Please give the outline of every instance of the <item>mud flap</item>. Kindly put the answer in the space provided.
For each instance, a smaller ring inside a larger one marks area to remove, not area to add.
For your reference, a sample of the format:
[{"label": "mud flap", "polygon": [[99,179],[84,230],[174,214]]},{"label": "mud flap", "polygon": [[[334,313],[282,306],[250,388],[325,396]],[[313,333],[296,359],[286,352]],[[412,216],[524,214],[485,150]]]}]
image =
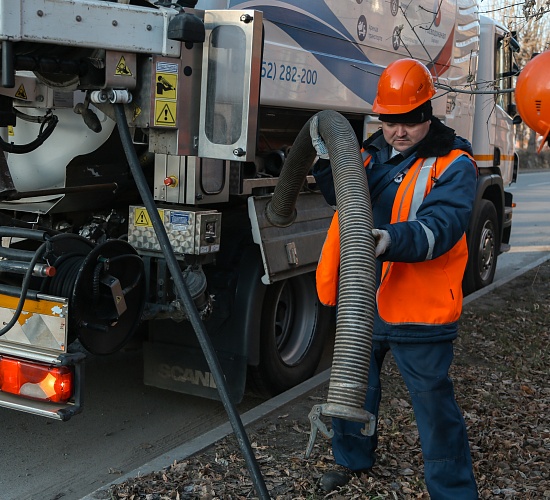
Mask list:
[{"label": "mud flap", "polygon": [[[214,379],[203,354],[200,348],[170,344],[145,342],[143,346],[144,366],[144,381],[145,385],[216,400],[220,399]],[[231,399],[236,404],[241,402],[243,396],[247,370],[246,358],[232,353],[228,353],[217,350],[217,356],[226,379]]]}]

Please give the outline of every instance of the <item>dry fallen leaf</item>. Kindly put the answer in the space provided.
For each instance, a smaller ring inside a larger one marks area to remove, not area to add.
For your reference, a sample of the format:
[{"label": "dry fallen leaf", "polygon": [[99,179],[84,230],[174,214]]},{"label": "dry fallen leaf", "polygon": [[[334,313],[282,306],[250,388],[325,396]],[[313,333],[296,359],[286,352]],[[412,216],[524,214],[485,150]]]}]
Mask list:
[{"label": "dry fallen leaf", "polygon": [[[546,263],[467,305],[462,315],[459,338],[455,344],[455,362],[451,374],[455,384],[455,392],[467,424],[473,462],[481,499],[519,500],[550,499],[550,388],[548,382],[550,353],[550,263]],[[326,401],[327,385],[321,387],[270,416],[249,426],[247,430],[268,490],[273,500],[343,500],[358,499],[399,500],[430,499],[423,481],[423,466],[417,430],[409,395],[390,356],[382,374],[384,391],[379,418],[378,462],[370,472],[354,478],[341,490],[327,495],[317,490],[318,479],[335,464],[329,440],[318,438],[311,457],[306,460],[304,454],[309,436],[308,415],[313,402]],[[258,497],[235,437],[231,435],[203,453],[172,464],[162,471],[131,479],[110,488],[111,499],[246,500]]]}]

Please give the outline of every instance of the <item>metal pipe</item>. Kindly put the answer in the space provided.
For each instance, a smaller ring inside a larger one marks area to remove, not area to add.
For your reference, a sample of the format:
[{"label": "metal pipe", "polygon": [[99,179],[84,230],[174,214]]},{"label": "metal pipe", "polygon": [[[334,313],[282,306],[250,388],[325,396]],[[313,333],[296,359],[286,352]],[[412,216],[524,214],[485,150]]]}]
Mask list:
[{"label": "metal pipe", "polygon": [[15,88],[15,74],[14,61],[13,42],[10,40],[2,40],[2,55],[1,68],[2,72],[1,81],[2,87],[7,88]]},{"label": "metal pipe", "polygon": [[40,190],[21,192],[18,191],[9,193],[3,198],[8,201],[18,200],[24,198],[28,198],[42,196],[49,196],[94,191],[110,191],[114,193],[118,190],[118,183],[104,183],[102,184],[95,184],[71,187],[55,188],[44,190]]}]

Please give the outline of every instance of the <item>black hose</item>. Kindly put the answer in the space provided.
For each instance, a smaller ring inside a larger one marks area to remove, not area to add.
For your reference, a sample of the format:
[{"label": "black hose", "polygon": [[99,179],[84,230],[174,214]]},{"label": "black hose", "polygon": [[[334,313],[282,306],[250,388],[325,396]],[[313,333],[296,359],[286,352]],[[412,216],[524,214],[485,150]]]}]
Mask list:
[{"label": "black hose", "polygon": [[122,144],[133,176],[137,187],[150,218],[161,247],[179,296],[182,301],[214,379],[221,400],[227,413],[242,452],[256,490],[260,498],[268,500],[270,497],[240,417],[234,405],[229,396],[227,384],[213,346],[183,278],[179,265],[174,253],[164,226],[159,215],[148,185],[140,166],[139,159],[133,146],[123,104],[114,104],[116,121]]},{"label": "black hose", "polygon": [[45,285],[49,294],[62,297],[72,297],[75,284],[78,274],[86,256],[78,254],[65,255],[55,264],[56,272],[55,276],[48,281],[45,281]]},{"label": "black hose", "polygon": [[24,239],[28,239],[40,241],[44,241],[48,238],[48,234],[46,231],[27,228],[2,226],[0,229],[0,237],[12,237]]},{"label": "black hose", "polygon": [[6,142],[0,136],[0,148],[7,153],[18,154],[25,154],[34,151],[48,139],[53,132],[58,122],[57,116],[53,115],[49,115],[43,121],[36,139],[25,145],[18,145]]},{"label": "black hose", "polygon": [[[323,408],[323,414],[359,421],[370,421],[372,416],[363,410],[367,389],[373,330],[376,293],[374,243],[372,235],[373,221],[369,190],[357,139],[349,122],[337,112],[328,110],[317,114],[319,132],[326,144],[329,152],[333,174],[338,210],[340,238],[340,266],[336,336],[327,404]],[[291,224],[295,217],[295,206],[297,197],[316,154],[311,142],[310,131],[310,120],[304,125],[292,147],[283,168],[271,202],[266,206],[266,216],[273,225],[285,226]]]},{"label": "black hose", "polygon": [[31,261],[35,255],[34,251],[5,247],[0,247],[0,257],[10,260]]},{"label": "black hose", "polygon": [[[0,226],[0,238],[5,237],[14,238],[28,239],[40,241],[45,241],[48,237],[47,231],[18,227]],[[0,256],[8,260],[12,260],[31,261],[35,255],[35,251],[12,248],[0,246]]]},{"label": "black hose", "polygon": [[45,242],[37,249],[26,273],[22,281],[21,292],[17,307],[11,319],[0,331],[0,337],[2,336],[10,330],[18,320],[24,306],[25,301],[27,297],[27,291],[28,291],[34,267],[38,261],[49,249],[49,242]]}]

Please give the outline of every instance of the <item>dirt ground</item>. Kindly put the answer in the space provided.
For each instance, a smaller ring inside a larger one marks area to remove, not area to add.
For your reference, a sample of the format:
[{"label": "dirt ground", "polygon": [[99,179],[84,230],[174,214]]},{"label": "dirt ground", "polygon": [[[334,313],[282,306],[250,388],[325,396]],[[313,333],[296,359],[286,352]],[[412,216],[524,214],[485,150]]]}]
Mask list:
[{"label": "dirt ground", "polygon": [[[458,401],[466,420],[479,493],[482,499],[550,499],[550,386],[548,382],[550,366],[550,263],[546,263],[465,306],[452,374]],[[309,460],[304,457],[310,431],[308,414],[312,406],[326,401],[327,386],[318,389],[307,396],[249,427],[247,432],[268,490],[274,500],[312,499],[427,499],[419,440],[409,397],[391,357],[384,370],[384,391],[379,420],[378,462],[370,473],[353,479],[346,487],[327,495],[317,489],[319,477],[334,464],[329,441],[319,436]],[[228,500],[258,498],[236,439],[233,434],[205,452],[167,467],[163,471],[132,479],[110,489],[111,499],[157,500],[172,499],[215,499]]]}]

